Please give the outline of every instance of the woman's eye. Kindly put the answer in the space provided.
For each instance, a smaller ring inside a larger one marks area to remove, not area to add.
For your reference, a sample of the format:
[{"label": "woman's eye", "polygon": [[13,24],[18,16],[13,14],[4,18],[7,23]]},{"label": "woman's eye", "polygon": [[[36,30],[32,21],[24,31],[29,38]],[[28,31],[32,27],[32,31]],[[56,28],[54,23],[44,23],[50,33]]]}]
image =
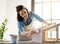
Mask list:
[{"label": "woman's eye", "polygon": [[21,15],[23,15],[22,13]]},{"label": "woman's eye", "polygon": [[25,11],[24,13],[26,13]]}]

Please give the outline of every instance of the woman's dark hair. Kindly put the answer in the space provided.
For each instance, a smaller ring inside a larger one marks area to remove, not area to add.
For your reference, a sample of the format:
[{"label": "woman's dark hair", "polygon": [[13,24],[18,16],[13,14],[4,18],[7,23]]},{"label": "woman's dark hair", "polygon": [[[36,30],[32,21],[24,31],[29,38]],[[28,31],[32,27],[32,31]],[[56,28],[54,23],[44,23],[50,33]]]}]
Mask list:
[{"label": "woman's dark hair", "polygon": [[29,12],[28,12],[27,8],[26,8],[22,5],[18,5],[16,8],[17,14],[17,20],[19,21],[23,21],[25,19],[19,15],[19,11],[24,10],[22,9],[26,9],[27,11],[29,16]]}]

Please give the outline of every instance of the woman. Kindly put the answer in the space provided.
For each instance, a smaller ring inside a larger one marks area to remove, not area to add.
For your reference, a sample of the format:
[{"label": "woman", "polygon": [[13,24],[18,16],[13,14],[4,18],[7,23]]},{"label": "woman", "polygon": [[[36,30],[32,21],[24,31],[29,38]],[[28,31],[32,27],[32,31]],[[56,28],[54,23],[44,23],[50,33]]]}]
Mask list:
[{"label": "woman", "polygon": [[[17,14],[17,18],[19,31],[20,35],[19,33],[19,40],[27,40],[28,37],[31,37],[32,34],[35,33],[34,29],[33,27],[33,31],[31,27],[28,32],[27,30],[26,32],[25,29],[27,29],[28,30],[27,28],[29,28],[29,24],[31,26],[33,25],[31,25],[33,20],[36,19],[41,22],[43,22],[48,25],[49,25],[47,22],[35,14],[36,13],[30,12],[26,9],[28,8],[26,8],[22,5],[18,5],[16,8]],[[24,39],[25,36],[26,39]],[[28,38],[28,40],[29,40],[29,39]],[[26,27],[26,28],[25,28],[25,27]]]}]

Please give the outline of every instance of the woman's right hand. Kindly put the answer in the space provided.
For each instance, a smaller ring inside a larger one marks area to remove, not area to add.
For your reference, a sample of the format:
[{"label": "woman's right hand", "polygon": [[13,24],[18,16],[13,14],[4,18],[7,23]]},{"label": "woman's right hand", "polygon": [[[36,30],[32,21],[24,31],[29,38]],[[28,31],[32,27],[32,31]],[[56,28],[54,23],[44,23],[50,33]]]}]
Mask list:
[{"label": "woman's right hand", "polygon": [[24,36],[22,37],[26,36],[26,32],[21,32],[21,36]]},{"label": "woman's right hand", "polygon": [[21,35],[23,37],[31,37],[31,36],[30,32],[22,32]]}]

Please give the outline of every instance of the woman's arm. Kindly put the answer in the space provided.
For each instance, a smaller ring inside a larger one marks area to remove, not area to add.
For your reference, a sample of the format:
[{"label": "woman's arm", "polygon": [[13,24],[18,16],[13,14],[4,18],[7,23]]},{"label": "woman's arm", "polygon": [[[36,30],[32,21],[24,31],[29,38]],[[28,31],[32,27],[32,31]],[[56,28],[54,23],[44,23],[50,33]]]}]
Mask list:
[{"label": "woman's arm", "polygon": [[41,22],[43,21],[43,19],[33,12],[29,12],[31,13],[31,17],[34,19],[35,19]]},{"label": "woman's arm", "polygon": [[32,18],[44,23],[48,25],[50,24],[48,22],[44,20],[36,14],[33,12],[31,12],[31,14]]},{"label": "woman's arm", "polygon": [[22,23],[23,22],[18,22],[18,33],[24,32],[23,31],[24,27]]}]

